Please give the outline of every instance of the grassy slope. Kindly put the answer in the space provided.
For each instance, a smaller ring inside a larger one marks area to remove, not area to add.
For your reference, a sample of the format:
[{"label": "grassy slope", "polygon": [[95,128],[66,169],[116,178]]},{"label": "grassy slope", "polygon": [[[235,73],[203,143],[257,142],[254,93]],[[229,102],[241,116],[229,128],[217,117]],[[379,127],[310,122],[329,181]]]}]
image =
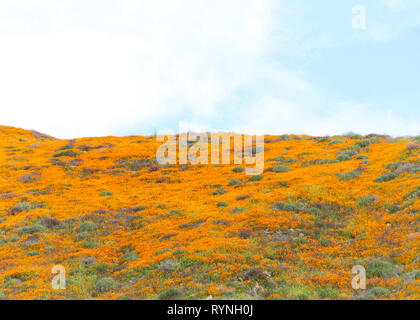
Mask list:
[{"label": "grassy slope", "polygon": [[[139,299],[162,298],[212,298],[324,299],[387,298],[419,299],[419,222],[419,166],[418,139],[358,138],[341,137],[319,139],[303,136],[266,137],[265,168],[270,169],[281,165],[291,168],[264,172],[262,180],[253,182],[244,174],[233,170],[234,166],[158,167],[153,161],[158,143],[151,137],[116,137],[88,138],[66,141],[15,128],[0,126],[0,286],[0,296],[11,299],[54,298],[58,299],[91,298],[130,298]],[[356,264],[363,264],[368,270],[368,292],[361,296],[351,288],[351,268]],[[67,273],[67,288],[63,291],[51,290],[51,267],[56,264],[65,265]],[[228,186],[232,179],[242,180],[243,184]],[[224,189],[228,193],[215,195],[217,189]],[[343,161],[319,161],[325,159],[336,160],[337,156]],[[409,140],[414,141],[408,149]]]}]

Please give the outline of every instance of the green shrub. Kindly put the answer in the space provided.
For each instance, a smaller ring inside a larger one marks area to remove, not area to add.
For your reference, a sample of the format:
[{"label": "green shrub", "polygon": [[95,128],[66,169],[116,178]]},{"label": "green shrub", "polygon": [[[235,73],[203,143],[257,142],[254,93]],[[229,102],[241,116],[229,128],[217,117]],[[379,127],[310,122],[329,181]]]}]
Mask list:
[{"label": "green shrub", "polygon": [[123,208],[120,210],[122,213],[135,213],[146,210],[147,209],[149,208],[146,206],[135,206],[137,207]]},{"label": "green shrub", "polygon": [[244,171],[246,170],[242,167],[236,167],[231,171],[238,173],[246,172]]},{"label": "green shrub", "polygon": [[332,164],[340,162],[338,160],[326,159],[321,159],[319,162],[320,165],[328,164]]},{"label": "green shrub", "polygon": [[161,218],[167,218],[178,215],[180,215],[184,212],[181,210],[171,210],[170,212],[166,214],[161,216]]},{"label": "green shrub", "polygon": [[327,136],[323,137],[317,137],[313,139],[319,143],[326,142],[328,142],[330,138],[330,137]]},{"label": "green shrub", "polygon": [[395,163],[391,163],[385,166],[385,168],[391,171],[395,171],[396,170],[400,167],[401,163],[399,162]]},{"label": "green shrub", "polygon": [[86,240],[82,243],[82,247],[86,249],[92,249],[97,248],[97,243],[91,240]]},{"label": "green shrub", "polygon": [[55,150],[56,152],[66,150],[70,150],[74,148],[74,145],[70,144],[69,144],[67,145],[66,145]]},{"label": "green shrub", "polygon": [[370,145],[375,144],[379,142],[379,139],[377,138],[370,138],[372,139],[363,140],[356,143],[354,144],[357,146],[361,148],[365,148]]},{"label": "green shrub", "polygon": [[79,232],[81,233],[77,233],[76,237],[76,241],[79,241],[89,239],[90,235],[89,233],[85,232]]},{"label": "green shrub", "polygon": [[230,181],[228,185],[229,186],[235,186],[243,184],[244,183],[240,180],[238,179],[234,179]]},{"label": "green shrub", "polygon": [[297,237],[296,236],[293,240],[295,243],[300,244],[304,244],[308,242],[308,241],[305,237],[301,236]]},{"label": "green shrub", "polygon": [[372,260],[367,263],[366,269],[366,273],[367,277],[369,277],[388,278],[394,276],[398,274],[398,269],[391,262],[379,260]]},{"label": "green shrub", "polygon": [[162,292],[158,295],[158,299],[163,300],[178,300],[182,299],[183,295],[181,290],[177,288],[171,288]]},{"label": "green shrub", "polygon": [[270,276],[267,272],[262,269],[257,267],[254,267],[250,269],[245,271],[244,270],[242,277],[244,281],[261,281],[263,282],[269,279],[271,277]]},{"label": "green shrub", "polygon": [[355,158],[358,160],[365,160],[369,159],[369,157],[365,155],[359,155],[359,156]]},{"label": "green shrub", "polygon": [[229,213],[234,214],[246,212],[249,209],[245,208],[242,208],[236,207],[230,211],[229,212]]},{"label": "green shrub", "polygon": [[358,178],[361,174],[361,171],[357,170],[355,170],[341,174],[340,172],[338,175],[338,180],[343,181],[347,181]]},{"label": "green shrub", "polygon": [[280,157],[277,157],[273,159],[272,160],[272,161],[283,162],[285,161],[285,158],[282,156],[278,156]]},{"label": "green shrub", "polygon": [[63,157],[74,157],[80,155],[80,154],[75,152],[72,150],[68,150],[66,151],[60,152],[56,154],[53,156],[54,158]]},{"label": "green shrub", "polygon": [[17,279],[24,282],[35,278],[37,277],[37,273],[35,272],[18,272],[10,275],[8,275],[3,279],[6,281],[8,281],[12,279]]},{"label": "green shrub", "polygon": [[356,300],[373,300],[377,297],[372,293],[365,293],[367,294],[363,294],[355,297]]},{"label": "green shrub", "polygon": [[301,211],[299,207],[296,205],[279,201],[271,205],[271,208],[275,211],[282,211],[297,212]]},{"label": "green shrub", "polygon": [[374,295],[376,297],[385,296],[390,294],[391,292],[390,290],[384,287],[375,287],[371,289],[370,288],[369,293],[370,293]]},{"label": "green shrub", "polygon": [[331,243],[332,242],[328,239],[324,238],[320,238],[319,241],[319,243],[323,246],[329,246]]},{"label": "green shrub", "polygon": [[340,152],[340,154],[348,155],[348,156],[352,157],[356,155],[360,152],[360,149],[359,148],[354,146],[349,146],[351,147],[347,147],[345,151]]},{"label": "green shrub", "polygon": [[16,242],[20,240],[20,237],[16,235],[11,237],[10,236],[9,242]]},{"label": "green shrub", "polygon": [[408,200],[414,199],[419,197],[420,195],[420,186],[418,187],[408,194],[407,194],[405,198]]},{"label": "green shrub", "polygon": [[18,213],[25,211],[29,211],[32,210],[32,206],[31,203],[27,202],[22,202],[15,205],[15,206],[11,208],[11,211],[13,214]]},{"label": "green shrub", "polygon": [[315,160],[311,160],[302,162],[302,166],[305,167],[317,165],[321,165],[330,164],[338,163],[341,161],[328,159],[324,159],[318,160],[320,159],[313,159]]},{"label": "green shrub", "polygon": [[361,135],[356,133],[350,132],[345,134],[344,133],[343,137],[353,139],[361,139],[364,137]]},{"label": "green shrub", "polygon": [[285,294],[287,298],[287,299],[296,300],[307,300],[312,298],[313,290],[310,288],[306,286],[302,285],[293,285],[291,286],[284,287],[281,289]]},{"label": "green shrub", "polygon": [[39,181],[41,179],[39,174],[35,173],[31,173],[33,174],[27,174],[20,177],[16,180],[23,182],[24,183],[31,183],[37,181]]},{"label": "green shrub", "polygon": [[272,172],[279,173],[288,172],[292,170],[288,167],[283,165],[279,165],[272,169]]},{"label": "green shrub", "polygon": [[284,188],[288,188],[290,187],[288,183],[289,182],[283,181],[281,181],[276,183],[273,185],[278,186]]},{"label": "green shrub", "polygon": [[334,299],[338,297],[339,293],[339,292],[336,288],[328,287],[324,287],[317,290],[318,296],[322,299]]},{"label": "green shrub", "polygon": [[310,207],[312,208],[307,208],[305,211],[308,213],[312,214],[316,216],[319,216],[321,213],[322,212],[321,209],[314,207]]},{"label": "green shrub", "polygon": [[21,202],[20,202],[10,209],[10,212],[13,214],[19,213],[25,211],[29,211],[44,207],[44,204],[40,203]]},{"label": "green shrub", "polygon": [[113,166],[114,170],[116,168],[123,168],[130,171],[138,171],[151,166],[155,164],[155,161],[147,158],[142,158],[138,159],[124,159],[115,161],[115,165]]},{"label": "green shrub", "polygon": [[103,293],[109,291],[115,290],[117,289],[119,285],[117,281],[110,277],[106,277],[99,279],[96,283],[95,288],[97,291]]},{"label": "green shrub", "polygon": [[100,193],[100,196],[103,197],[108,196],[112,196],[113,194],[113,193],[108,191],[104,191]]},{"label": "green shrub", "polygon": [[339,154],[336,159],[341,162],[346,161],[348,161],[352,159],[350,155],[346,154]]},{"label": "green shrub", "polygon": [[330,145],[343,144],[344,142],[344,141],[340,139],[335,139],[337,140],[334,140],[329,143]]},{"label": "green shrub", "polygon": [[372,204],[380,198],[377,196],[368,195],[358,200],[357,201],[357,205],[360,206],[368,206]]},{"label": "green shrub", "polygon": [[110,268],[110,266],[106,264],[99,264],[94,267],[94,268],[96,272],[102,274],[107,272]]},{"label": "green shrub", "polygon": [[388,211],[391,213],[395,213],[399,211],[400,210],[402,209],[397,205],[395,204],[393,205],[392,205],[388,207]]},{"label": "green shrub", "polygon": [[358,300],[373,300],[378,297],[389,295],[392,292],[388,289],[383,287],[374,287],[366,292],[365,294],[360,295],[355,298]]},{"label": "green shrub", "polygon": [[134,252],[127,252],[123,255],[122,260],[125,261],[134,261],[138,260],[138,255]]},{"label": "green shrub", "polygon": [[166,259],[164,260],[163,260],[159,263],[158,268],[160,270],[169,272],[174,271],[180,266],[180,263],[177,261],[173,259]]},{"label": "green shrub", "polygon": [[420,270],[413,270],[413,271],[406,274],[405,277],[410,281],[420,280]]},{"label": "green shrub", "polygon": [[215,191],[214,190],[213,195],[222,195],[227,193],[229,191],[227,191],[223,189],[219,189]]},{"label": "green shrub", "polygon": [[255,176],[251,176],[248,180],[250,182],[254,182],[261,181],[263,179],[263,175],[253,175]]},{"label": "green shrub", "polygon": [[80,225],[79,230],[82,232],[86,232],[95,231],[99,228],[97,224],[90,222],[84,222]]},{"label": "green shrub", "polygon": [[37,224],[34,225],[29,227],[25,227],[21,228],[18,232],[18,235],[28,234],[32,234],[41,232],[45,232],[46,228],[44,226]]},{"label": "green shrub", "polygon": [[294,158],[288,158],[290,159],[285,159],[284,162],[287,163],[294,163],[299,162],[299,160]]},{"label": "green shrub", "polygon": [[28,256],[34,256],[39,255],[41,254],[37,251],[32,251],[25,254]]},{"label": "green shrub", "polygon": [[374,180],[374,182],[381,183],[390,181],[396,179],[398,176],[398,174],[391,172],[393,173],[387,173],[383,175],[380,176]]},{"label": "green shrub", "polygon": [[171,254],[176,255],[180,255],[186,253],[186,250],[184,249],[178,249],[172,252],[174,253]]},{"label": "green shrub", "polygon": [[224,208],[228,206],[228,203],[226,202],[218,202],[217,205],[217,207],[222,208]]}]

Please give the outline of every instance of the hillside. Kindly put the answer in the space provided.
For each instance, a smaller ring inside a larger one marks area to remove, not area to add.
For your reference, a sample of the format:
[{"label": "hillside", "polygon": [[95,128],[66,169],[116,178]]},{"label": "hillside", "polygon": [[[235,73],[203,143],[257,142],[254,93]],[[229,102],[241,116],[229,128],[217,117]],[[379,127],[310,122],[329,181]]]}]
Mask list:
[{"label": "hillside", "polygon": [[[246,176],[236,165],[158,166],[153,159],[160,144],[152,136],[109,137],[62,140],[31,131],[0,126],[0,296],[5,299],[154,299],[182,298],[199,299],[420,299],[420,225],[419,220],[420,198],[420,183],[419,138],[404,138],[348,136],[317,138],[305,136],[270,136],[265,138],[265,173],[260,176]],[[351,288],[352,268],[362,264],[367,270],[367,292],[357,292]],[[52,267],[58,263],[66,268],[66,290],[51,289]]]}]

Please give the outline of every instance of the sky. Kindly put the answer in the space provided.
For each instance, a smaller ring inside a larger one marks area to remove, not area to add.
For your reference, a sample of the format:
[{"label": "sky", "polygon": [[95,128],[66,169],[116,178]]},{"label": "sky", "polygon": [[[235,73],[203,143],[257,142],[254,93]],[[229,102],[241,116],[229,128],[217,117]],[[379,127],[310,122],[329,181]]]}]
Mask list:
[{"label": "sky", "polygon": [[164,130],[229,131],[249,133],[331,135],[353,132],[364,134],[375,133],[397,136],[420,135],[420,0],[211,0],[81,0],[67,1],[45,0],[1,0],[0,8],[0,124],[37,130],[59,138],[74,138],[86,136],[104,136],[147,135]]}]

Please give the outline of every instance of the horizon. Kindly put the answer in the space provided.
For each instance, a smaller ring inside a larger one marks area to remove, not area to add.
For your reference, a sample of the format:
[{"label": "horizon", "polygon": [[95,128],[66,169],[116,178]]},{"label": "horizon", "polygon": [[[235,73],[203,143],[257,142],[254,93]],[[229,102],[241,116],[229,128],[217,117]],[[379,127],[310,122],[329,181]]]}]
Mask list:
[{"label": "horizon", "polygon": [[241,132],[227,131],[189,131],[175,132],[167,134],[164,133],[160,134],[159,133],[148,135],[139,134],[123,135],[113,135],[91,136],[87,136],[64,138],[55,137],[47,132],[42,132],[33,128],[30,129],[5,125],[0,124],[0,127],[10,128],[28,131],[35,132],[46,135],[57,140],[67,140],[88,139],[101,138],[114,137],[118,138],[133,137],[145,137],[149,138],[161,135],[162,136],[167,136],[191,134],[195,134],[204,133],[209,134],[213,133],[218,134],[237,134],[255,136],[275,137],[286,136],[299,136],[297,137],[306,136],[316,138],[328,137],[330,138],[351,136],[352,135],[363,137],[365,138],[371,136],[384,137],[396,139],[403,138],[415,138],[419,135],[407,135],[395,136],[387,134],[370,133],[368,134],[361,134],[357,132],[344,132],[340,134],[328,135],[315,135],[296,133],[272,134],[253,134]]}]

